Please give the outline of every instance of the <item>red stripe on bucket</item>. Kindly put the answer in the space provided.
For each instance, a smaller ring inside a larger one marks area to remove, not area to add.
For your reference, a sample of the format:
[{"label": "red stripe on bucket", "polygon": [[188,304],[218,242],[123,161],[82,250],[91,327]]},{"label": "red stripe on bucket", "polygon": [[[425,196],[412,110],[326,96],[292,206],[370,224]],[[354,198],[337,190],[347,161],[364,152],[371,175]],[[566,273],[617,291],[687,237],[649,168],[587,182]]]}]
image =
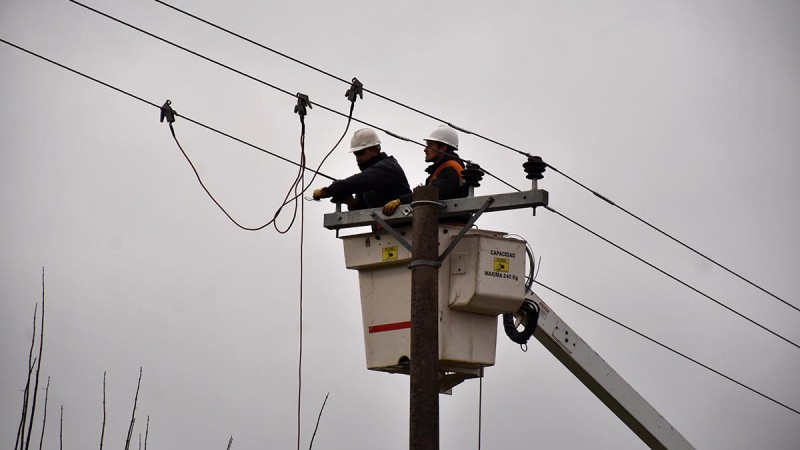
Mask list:
[{"label": "red stripe on bucket", "polygon": [[408,329],[411,328],[411,321],[407,321],[403,322],[392,323],[372,326],[368,327],[369,333],[374,333],[404,329]]}]

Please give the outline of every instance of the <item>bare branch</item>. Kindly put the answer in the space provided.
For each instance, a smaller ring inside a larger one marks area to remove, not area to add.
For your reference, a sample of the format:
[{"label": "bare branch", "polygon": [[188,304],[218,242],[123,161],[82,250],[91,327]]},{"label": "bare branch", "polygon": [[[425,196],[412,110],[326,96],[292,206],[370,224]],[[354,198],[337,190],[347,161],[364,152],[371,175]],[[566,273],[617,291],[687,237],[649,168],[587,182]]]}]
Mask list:
[{"label": "bare branch", "polygon": [[147,448],[147,442],[149,431],[149,421],[150,419],[148,414],[147,416],[146,429],[145,433],[144,450],[148,449]]},{"label": "bare branch", "polygon": [[142,450],[142,437],[140,432],[138,435],[138,450]]},{"label": "bare branch", "polygon": [[231,448],[231,444],[232,446],[233,438],[231,434],[228,444],[227,449],[228,450],[232,449]]},{"label": "bare branch", "polygon": [[35,306],[33,318],[33,329],[29,354],[27,380],[23,395],[23,407],[15,445],[15,449],[24,449],[24,432],[27,416],[30,387],[31,376],[33,369],[35,366],[35,361],[32,356],[35,343],[37,317],[38,307],[38,302]]},{"label": "bare branch", "polygon": [[45,321],[45,270],[43,266],[42,271],[42,312],[40,321],[41,325],[40,330],[40,335],[38,359],[35,380],[33,395],[33,401],[31,405],[30,421],[28,425],[28,431],[26,441],[25,450],[29,450],[31,435],[35,417],[35,411],[37,402],[38,390],[40,376],[41,364],[43,349],[44,325]]},{"label": "bare branch", "polygon": [[59,443],[60,447],[59,445],[60,450],[63,450],[63,405],[61,405],[60,424]]},{"label": "bare branch", "polygon": [[48,380],[45,392],[47,393],[45,395],[44,408],[42,424],[42,428],[40,437],[39,450],[42,450],[43,439],[45,432],[46,424],[47,408],[49,393],[50,378],[48,375]]},{"label": "bare branch", "polygon": [[138,398],[141,381],[142,375],[142,367],[140,367],[140,371],[134,403],[130,425],[126,442],[125,450],[129,450],[130,442],[132,435],[133,430],[135,421],[135,414],[138,401]]},{"label": "bare branch", "polygon": [[310,440],[309,450],[312,448],[314,439],[316,435],[317,431],[323,411],[329,395],[329,393],[327,393],[319,413],[318,417],[313,434],[312,435],[311,442]]},{"label": "bare branch", "polygon": [[100,448],[102,450],[104,441],[104,435],[106,423],[106,376],[107,372],[104,370],[103,387],[103,419],[101,431]]}]

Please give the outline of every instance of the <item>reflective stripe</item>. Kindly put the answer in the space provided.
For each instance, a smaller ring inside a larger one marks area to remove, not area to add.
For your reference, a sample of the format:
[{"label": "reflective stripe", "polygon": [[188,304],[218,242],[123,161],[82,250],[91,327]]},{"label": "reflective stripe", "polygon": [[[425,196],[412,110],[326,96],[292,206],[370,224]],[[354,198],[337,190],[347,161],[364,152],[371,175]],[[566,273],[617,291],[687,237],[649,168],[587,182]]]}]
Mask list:
[{"label": "reflective stripe", "polygon": [[463,169],[462,166],[455,160],[451,159],[446,161],[440,166],[436,169],[428,181],[431,182],[446,168],[453,168],[456,172],[460,181],[463,178],[461,173]]}]

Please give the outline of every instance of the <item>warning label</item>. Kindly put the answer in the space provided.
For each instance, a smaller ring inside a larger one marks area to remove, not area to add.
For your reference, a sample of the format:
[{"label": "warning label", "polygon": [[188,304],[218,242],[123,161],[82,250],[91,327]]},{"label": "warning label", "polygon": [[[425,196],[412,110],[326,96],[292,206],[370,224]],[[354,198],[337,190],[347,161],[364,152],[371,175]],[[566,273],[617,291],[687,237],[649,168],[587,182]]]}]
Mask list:
[{"label": "warning label", "polygon": [[498,272],[509,272],[509,258],[494,257],[493,271]]},{"label": "warning label", "polygon": [[389,261],[398,259],[398,246],[391,246],[382,248],[382,261]]}]

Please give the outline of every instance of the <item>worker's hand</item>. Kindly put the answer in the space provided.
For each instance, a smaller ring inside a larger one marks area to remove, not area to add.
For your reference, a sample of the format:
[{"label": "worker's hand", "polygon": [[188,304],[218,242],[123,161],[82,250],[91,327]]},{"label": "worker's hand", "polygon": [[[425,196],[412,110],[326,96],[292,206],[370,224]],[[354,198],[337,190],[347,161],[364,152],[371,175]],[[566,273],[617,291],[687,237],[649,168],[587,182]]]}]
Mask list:
[{"label": "worker's hand", "polygon": [[385,204],[382,211],[384,215],[389,216],[391,216],[395,212],[397,208],[401,203],[402,202],[398,199],[394,199],[396,200],[392,200]]},{"label": "worker's hand", "polygon": [[314,189],[312,196],[314,200],[319,200],[323,198],[327,198],[331,196],[327,192],[326,188],[320,188],[315,190]]}]

